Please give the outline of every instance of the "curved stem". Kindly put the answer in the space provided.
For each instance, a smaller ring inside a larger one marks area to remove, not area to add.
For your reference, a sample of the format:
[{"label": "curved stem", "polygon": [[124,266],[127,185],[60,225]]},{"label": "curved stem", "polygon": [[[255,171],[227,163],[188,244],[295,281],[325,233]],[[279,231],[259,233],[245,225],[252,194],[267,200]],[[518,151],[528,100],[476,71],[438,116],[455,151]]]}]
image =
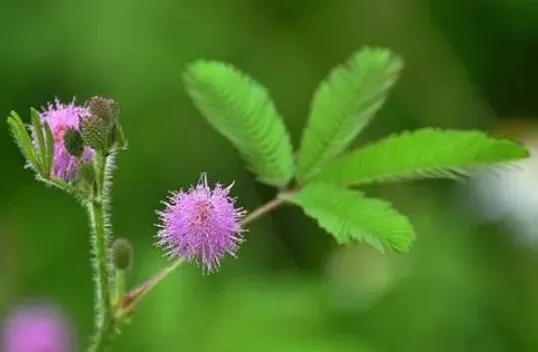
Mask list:
[{"label": "curved stem", "polygon": [[242,225],[245,225],[257,219],[267,213],[268,213],[273,210],[280,206],[283,202],[280,198],[277,197],[251,212],[242,220]]},{"label": "curved stem", "polygon": [[111,302],[110,280],[110,276],[108,252],[108,237],[106,225],[106,216],[104,207],[107,195],[103,191],[105,188],[106,157],[97,154],[95,158],[95,172],[96,176],[92,199],[88,203],[88,209],[92,231],[91,245],[94,256],[93,261],[93,265],[95,278],[96,296],[96,312],[95,323],[98,331],[88,351],[96,352],[102,350],[107,342],[113,330],[113,314]]},{"label": "curved stem", "polygon": [[178,260],[166,267],[153,277],[142,284],[136,288],[127,293],[121,302],[121,305],[116,316],[119,319],[129,316],[133,311],[136,306],[145,296],[171,273],[175,271],[179,266],[185,262],[182,260]]},{"label": "curved stem", "polygon": [[[162,281],[178,268],[185,261],[179,260],[166,267],[154,276],[139,286],[128,292],[124,301],[124,305],[120,309],[119,317],[123,317],[129,315],[140,301],[144,297]],[[282,205],[284,201],[277,197],[251,212],[242,220],[242,226],[252,222]]]}]

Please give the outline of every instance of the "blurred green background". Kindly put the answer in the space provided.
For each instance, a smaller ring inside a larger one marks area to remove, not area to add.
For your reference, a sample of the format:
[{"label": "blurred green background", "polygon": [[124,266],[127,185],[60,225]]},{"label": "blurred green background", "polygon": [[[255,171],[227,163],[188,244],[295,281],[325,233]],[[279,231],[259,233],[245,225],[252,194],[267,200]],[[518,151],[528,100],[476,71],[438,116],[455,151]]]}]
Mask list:
[{"label": "blurred green background", "polygon": [[[6,117],[12,108],[27,118],[29,107],[42,107],[56,96],[66,102],[74,96],[81,102],[96,94],[114,97],[121,103],[123,124],[131,149],[119,156],[113,203],[115,232],[134,242],[136,259],[130,282],[140,283],[167,263],[153,243],[157,210],[168,191],[194,184],[202,171],[208,172],[210,181],[235,182],[234,193],[240,205],[250,210],[272,198],[274,190],[257,184],[229,144],[209,127],[187,98],[180,78],[185,65],[198,58],[224,59],[268,86],[297,144],[308,113],[309,98],[328,70],[364,45],[389,46],[407,60],[404,74],[389,102],[356,144],[361,144],[391,132],[428,126],[511,130],[515,117],[529,117],[538,113],[538,3],[530,0],[404,0],[157,0],[153,1],[99,0],[88,1],[1,1],[0,109]],[[193,352],[290,351],[538,351],[538,255],[533,247],[514,241],[515,235],[502,226],[486,224],[470,215],[465,204],[466,187],[452,183],[430,181],[377,187],[368,192],[391,200],[397,208],[411,217],[419,236],[409,256],[382,255],[362,245],[342,249],[298,209],[285,207],[253,224],[238,259],[225,261],[219,274],[204,277],[196,267],[182,268],[147,297],[132,323],[115,343],[115,351],[189,351]],[[73,322],[80,345],[85,346],[92,329],[92,295],[88,231],[85,214],[70,197],[35,182],[4,127],[0,131],[1,172],[0,195],[0,317],[14,305],[27,299],[48,299],[63,306]]]}]

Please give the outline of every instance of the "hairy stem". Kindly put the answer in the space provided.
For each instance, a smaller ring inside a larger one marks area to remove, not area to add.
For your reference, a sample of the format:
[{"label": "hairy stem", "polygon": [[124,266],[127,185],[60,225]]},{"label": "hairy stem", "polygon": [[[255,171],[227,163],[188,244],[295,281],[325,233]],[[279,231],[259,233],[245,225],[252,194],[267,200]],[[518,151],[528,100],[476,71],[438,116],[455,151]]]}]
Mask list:
[{"label": "hairy stem", "polygon": [[108,196],[106,191],[105,182],[107,177],[106,172],[106,157],[96,154],[95,161],[95,174],[96,176],[92,199],[88,203],[88,209],[90,217],[91,226],[93,231],[91,243],[94,257],[93,264],[95,280],[96,296],[96,315],[95,320],[97,332],[89,351],[94,352],[103,350],[110,337],[113,330],[113,314],[111,301],[110,280],[111,282],[109,263],[107,223],[107,215],[105,212],[105,206]]},{"label": "hairy stem", "polygon": [[87,199],[87,194],[84,193],[80,190],[74,187],[70,184],[64,181],[58,179],[50,178],[41,178],[40,180],[46,184],[50,186],[55,187],[67,193],[72,195],[78,200],[83,202]]},{"label": "hairy stem", "polygon": [[[144,297],[161,282],[179,267],[184,261],[179,260],[166,267],[154,276],[139,286],[130,291],[126,296],[124,301],[124,305],[121,310],[120,316],[125,316],[131,313],[135,307],[141,300]],[[277,197],[251,212],[241,221],[242,225],[245,225],[254,221],[282,205],[283,201]]]}]

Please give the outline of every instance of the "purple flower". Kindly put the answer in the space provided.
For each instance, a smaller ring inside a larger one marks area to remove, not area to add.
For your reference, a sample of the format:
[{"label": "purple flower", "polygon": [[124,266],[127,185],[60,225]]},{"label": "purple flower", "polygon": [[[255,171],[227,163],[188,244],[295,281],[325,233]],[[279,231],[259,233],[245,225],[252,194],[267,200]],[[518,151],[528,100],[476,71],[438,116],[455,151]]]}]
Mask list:
[{"label": "purple flower", "polygon": [[2,333],[2,338],[1,351],[6,352],[71,352],[75,351],[74,343],[70,327],[66,320],[60,312],[46,305],[30,305],[16,308],[7,318],[4,325]]},{"label": "purple flower", "polygon": [[[76,158],[70,155],[66,149],[63,140],[65,132],[68,128],[74,128],[79,129],[79,118],[85,118],[89,116],[89,111],[86,107],[76,106],[74,100],[68,104],[62,104],[57,98],[53,104],[49,104],[47,109],[40,113],[41,122],[46,122],[50,125],[54,138],[54,145],[53,174],[54,178],[62,179],[68,182],[72,181],[76,178],[78,169]],[[88,163],[93,160],[94,152],[92,149],[86,147],[81,158]]]},{"label": "purple flower", "polygon": [[232,185],[223,188],[218,184],[212,189],[208,186],[206,175],[202,174],[199,184],[187,192],[173,192],[169,198],[164,211],[158,213],[161,221],[159,225],[160,229],[157,236],[159,245],[167,248],[169,256],[182,258],[190,262],[195,261],[203,266],[205,272],[210,272],[217,270],[221,259],[227,254],[235,257],[239,244],[243,242],[241,220],[245,212],[240,208],[236,208],[234,199],[228,196]]}]

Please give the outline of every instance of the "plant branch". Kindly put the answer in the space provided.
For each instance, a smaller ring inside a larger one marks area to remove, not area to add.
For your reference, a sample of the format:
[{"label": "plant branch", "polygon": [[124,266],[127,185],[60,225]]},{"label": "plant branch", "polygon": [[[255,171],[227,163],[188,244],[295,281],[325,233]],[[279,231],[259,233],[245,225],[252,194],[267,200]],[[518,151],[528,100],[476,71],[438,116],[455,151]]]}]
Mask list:
[{"label": "plant branch", "polygon": [[70,184],[62,180],[53,178],[52,177],[48,178],[42,177],[44,176],[39,176],[38,179],[47,185],[57,188],[67,193],[72,195],[80,201],[85,201],[88,195],[84,193],[80,190],[74,187]]},{"label": "plant branch", "polygon": [[116,316],[119,319],[123,318],[131,314],[138,303],[156,286],[167,277],[171,273],[175,271],[179,266],[185,262],[182,260],[176,260],[176,261],[162,270],[156,275],[142,284],[136,288],[127,293],[125,297],[121,302],[121,307],[119,307],[119,311]]},{"label": "plant branch", "polygon": [[[123,301],[123,305],[120,309],[118,316],[123,317],[129,315],[140,301],[144,297],[161,282],[179,267],[184,261],[179,260],[166,267],[153,277],[134,289],[127,293],[126,297]],[[248,214],[242,221],[242,225],[246,225],[254,221],[277,208],[284,203],[278,196],[276,198],[266,203]]]},{"label": "plant branch", "polygon": [[96,152],[95,161],[95,184],[93,195],[87,204],[90,217],[91,226],[93,231],[92,237],[93,265],[95,278],[96,298],[96,314],[95,321],[98,331],[90,348],[89,351],[94,352],[102,350],[108,341],[113,330],[113,313],[112,309],[110,283],[111,279],[110,275],[108,249],[107,216],[105,212],[105,207],[108,195],[105,191],[106,189],[105,183],[108,176],[106,175],[107,167],[107,158]]},{"label": "plant branch", "polygon": [[277,197],[251,212],[242,220],[242,225],[246,225],[251,222],[279,207],[284,202],[279,198]]}]

